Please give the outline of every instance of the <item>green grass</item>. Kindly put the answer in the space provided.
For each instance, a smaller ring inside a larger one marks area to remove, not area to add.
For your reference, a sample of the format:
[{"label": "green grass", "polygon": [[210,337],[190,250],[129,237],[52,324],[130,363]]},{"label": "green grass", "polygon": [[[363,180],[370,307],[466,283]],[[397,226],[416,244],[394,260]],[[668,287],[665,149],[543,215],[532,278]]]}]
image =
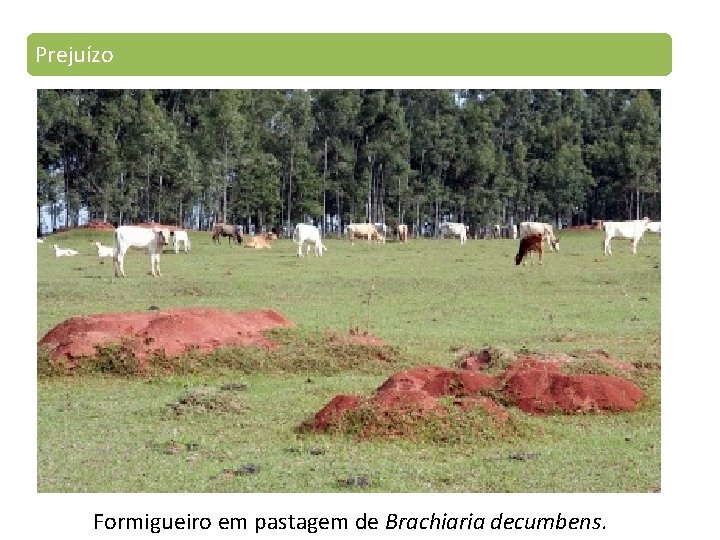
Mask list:
[{"label": "green grass", "polygon": [[[525,417],[511,437],[466,437],[461,429],[449,442],[423,438],[360,441],[348,435],[299,433],[297,427],[338,393],[368,395],[393,372],[416,364],[454,365],[462,351],[489,346],[572,353],[600,348],[627,362],[660,363],[660,247],[657,235],[646,236],[634,257],[627,242],[614,240],[612,257],[603,257],[600,232],[563,233],[561,253],[546,253],[544,266],[514,266],[517,242],[506,240],[469,242],[424,240],[379,246],[328,239],[324,258],[296,258],[294,244],[281,239],[268,251],[212,244],[209,233],[192,234],[193,252],[162,255],[162,278],[150,277],[148,254],[130,253],[125,260],[126,279],[112,279],[112,262],[97,260],[91,240],[111,243],[109,232],[81,231],[56,235],[38,246],[38,339],[59,322],[75,315],[184,306],[216,307],[234,310],[275,308],[298,325],[298,330],[278,332],[287,354],[222,351],[199,367],[172,376],[128,377],[92,374],[38,377],[38,492],[644,492],[660,485],[660,409],[659,370],[637,377],[649,397],[638,412],[622,414]],[[323,337],[329,330],[345,334],[352,327],[384,339],[393,351],[387,364],[363,363],[363,350],[331,348]],[[194,407],[177,414],[171,405],[201,387],[214,392],[228,382],[247,385],[232,396],[232,406]],[[80,250],[81,257],[56,259],[52,255],[52,243]],[[346,479],[363,475],[370,481],[367,487],[347,486]]]}]

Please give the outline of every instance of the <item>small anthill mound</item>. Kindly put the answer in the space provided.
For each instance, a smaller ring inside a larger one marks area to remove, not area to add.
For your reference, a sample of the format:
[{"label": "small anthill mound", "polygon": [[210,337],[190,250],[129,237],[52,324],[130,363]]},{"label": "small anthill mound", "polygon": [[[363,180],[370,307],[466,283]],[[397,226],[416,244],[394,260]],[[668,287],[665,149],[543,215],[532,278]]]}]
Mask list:
[{"label": "small anthill mound", "polygon": [[373,336],[366,331],[361,331],[356,328],[351,328],[348,333],[343,339],[351,343],[375,346],[384,346],[388,344],[378,337]]},{"label": "small anthill mound", "polygon": [[[301,425],[301,430],[321,432],[339,431],[353,433],[362,437],[379,436],[411,436],[421,431],[432,431],[434,440],[457,440],[457,428],[486,433],[490,429],[499,432],[507,428],[512,419],[511,408],[533,415],[633,411],[646,395],[632,382],[622,377],[603,373],[576,373],[582,366],[591,366],[594,361],[606,362],[611,370],[633,369],[631,365],[594,351],[588,358],[578,358],[560,354],[515,355],[505,349],[489,349],[463,354],[460,360],[461,369],[449,369],[436,366],[423,366],[396,373],[382,383],[371,397],[338,395],[316,414]],[[465,415],[478,411],[473,420],[465,422]],[[464,438],[472,438],[472,433],[466,433]]]},{"label": "small anthill mound", "polygon": [[268,348],[276,347],[275,343],[265,337],[264,331],[280,327],[293,327],[294,323],[274,310],[263,310],[236,312],[207,308],[180,308],[137,312],[111,313],[74,317],[61,323],[48,332],[39,342],[39,346],[49,348],[50,362],[63,363],[68,370],[76,367],[83,359],[96,357],[103,347],[120,346],[125,356],[133,359],[139,372],[146,371],[150,356],[176,357],[191,351],[209,352],[221,347],[237,347],[250,346]]}]

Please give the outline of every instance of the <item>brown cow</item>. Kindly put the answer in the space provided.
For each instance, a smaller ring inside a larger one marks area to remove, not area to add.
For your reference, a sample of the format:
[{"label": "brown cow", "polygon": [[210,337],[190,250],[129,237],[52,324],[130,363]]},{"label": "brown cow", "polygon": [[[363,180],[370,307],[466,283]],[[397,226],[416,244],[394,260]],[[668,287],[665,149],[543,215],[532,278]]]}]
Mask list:
[{"label": "brown cow", "polygon": [[228,237],[228,242],[230,245],[231,239],[235,239],[236,243],[238,244],[242,243],[242,234],[239,228],[235,225],[220,223],[216,223],[212,229],[212,238],[215,243],[220,244],[220,236]]},{"label": "brown cow", "polygon": [[[531,234],[521,239],[518,252],[515,258],[516,265],[520,265],[520,264],[526,256],[530,256],[531,264],[535,264],[532,258],[532,252],[534,251],[539,253],[539,264],[542,265],[543,249],[543,234]],[[526,260],[523,264],[527,264]]]}]

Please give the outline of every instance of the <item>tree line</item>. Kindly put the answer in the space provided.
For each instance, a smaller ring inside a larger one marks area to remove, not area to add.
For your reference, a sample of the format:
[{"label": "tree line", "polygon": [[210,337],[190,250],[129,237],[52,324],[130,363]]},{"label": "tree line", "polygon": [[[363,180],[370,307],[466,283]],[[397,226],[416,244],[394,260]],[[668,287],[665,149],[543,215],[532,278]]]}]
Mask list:
[{"label": "tree line", "polygon": [[417,224],[454,220],[478,226],[534,219],[580,225],[595,219],[634,219],[647,215],[660,220],[660,90],[583,90],[366,90],[177,90],[38,90],[37,123],[37,208],[39,225],[42,207],[50,209],[53,230],[60,217],[69,226],[78,223],[83,210],[93,219],[125,223],[152,221],[204,229],[219,221],[262,227],[310,221],[330,227],[357,221]]}]

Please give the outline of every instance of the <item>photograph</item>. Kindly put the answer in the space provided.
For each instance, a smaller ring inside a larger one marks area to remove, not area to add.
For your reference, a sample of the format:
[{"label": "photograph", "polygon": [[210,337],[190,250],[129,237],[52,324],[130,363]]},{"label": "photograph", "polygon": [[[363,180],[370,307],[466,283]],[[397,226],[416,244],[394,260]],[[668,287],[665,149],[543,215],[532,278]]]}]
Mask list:
[{"label": "photograph", "polygon": [[661,493],[661,90],[657,88],[588,88],[501,89],[435,88],[191,88],[37,88],[37,493],[371,493],[380,494]]}]

